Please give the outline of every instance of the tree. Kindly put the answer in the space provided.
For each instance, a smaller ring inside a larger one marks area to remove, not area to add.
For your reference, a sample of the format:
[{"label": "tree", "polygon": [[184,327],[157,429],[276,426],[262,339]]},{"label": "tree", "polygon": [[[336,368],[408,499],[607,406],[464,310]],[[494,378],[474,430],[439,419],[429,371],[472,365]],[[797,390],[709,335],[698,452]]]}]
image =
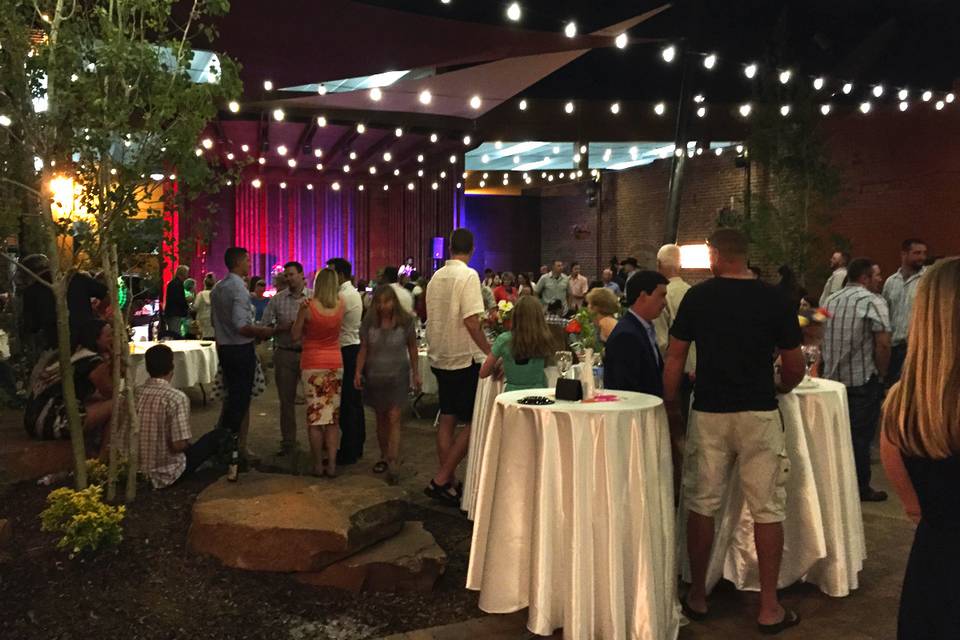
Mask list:
[{"label": "tree", "polygon": [[[202,192],[218,189],[226,175],[197,141],[220,107],[240,93],[236,67],[227,57],[194,51],[190,41],[199,35],[212,42],[216,32],[203,20],[229,11],[228,0],[193,0],[186,15],[175,15],[171,0],[36,0],[0,0],[0,111],[5,145],[0,145],[0,181],[26,195],[25,208],[2,213],[38,219],[44,231],[52,268],[50,286],[57,302],[60,365],[74,451],[78,488],[86,486],[82,424],[74,391],[66,289],[80,258],[103,266],[114,311],[114,415],[118,414],[120,381],[126,356],[126,322],[119,303],[117,276],[122,264],[115,256],[125,256],[143,221],[182,207]],[[137,451],[132,372],[125,371],[127,416],[133,420],[128,438],[133,465]],[[132,465],[128,475],[127,499],[134,497],[136,469]],[[115,469],[118,432],[112,431],[111,460]]]}]

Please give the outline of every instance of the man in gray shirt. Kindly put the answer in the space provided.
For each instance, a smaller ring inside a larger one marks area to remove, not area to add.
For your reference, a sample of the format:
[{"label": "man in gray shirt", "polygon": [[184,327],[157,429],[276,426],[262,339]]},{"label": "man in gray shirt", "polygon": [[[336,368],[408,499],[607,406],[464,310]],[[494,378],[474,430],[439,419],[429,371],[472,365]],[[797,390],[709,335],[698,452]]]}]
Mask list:
[{"label": "man in gray shirt", "polygon": [[541,276],[534,288],[534,294],[540,298],[545,308],[555,301],[561,302],[564,315],[566,314],[569,284],[569,277],[563,273],[564,263],[558,260],[553,262],[552,271]]},{"label": "man in gray shirt", "polygon": [[254,343],[256,338],[267,339],[275,334],[275,327],[255,326],[254,311],[249,292],[243,278],[249,274],[250,260],[248,250],[240,247],[229,247],[225,253],[225,264],[230,273],[211,290],[211,308],[219,361],[222,369],[226,396],[223,403],[219,426],[229,430],[239,442],[241,453],[245,452],[245,434],[241,434],[241,426],[249,410],[257,362]]},{"label": "man in gray shirt", "polygon": [[899,379],[906,354],[908,332],[913,303],[916,296],[918,285],[923,273],[928,251],[926,243],[918,239],[908,239],[901,244],[901,267],[888,278],[884,284],[882,294],[889,308],[892,331],[890,367],[886,382],[888,387]]}]

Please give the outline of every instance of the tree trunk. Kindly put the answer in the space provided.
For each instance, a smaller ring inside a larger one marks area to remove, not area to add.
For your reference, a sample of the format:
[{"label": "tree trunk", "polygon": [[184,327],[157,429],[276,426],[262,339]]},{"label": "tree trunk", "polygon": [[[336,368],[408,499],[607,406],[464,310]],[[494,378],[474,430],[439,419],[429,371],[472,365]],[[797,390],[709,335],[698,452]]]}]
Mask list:
[{"label": "tree trunk", "polygon": [[119,459],[118,452],[123,442],[119,428],[122,403],[121,392],[122,368],[126,360],[127,346],[125,338],[126,324],[119,303],[116,262],[116,246],[112,244],[102,248],[104,272],[109,291],[110,303],[113,309],[112,325],[113,329],[112,396],[113,409],[111,413],[109,437],[109,455],[107,501],[113,501],[116,497],[117,474]]}]

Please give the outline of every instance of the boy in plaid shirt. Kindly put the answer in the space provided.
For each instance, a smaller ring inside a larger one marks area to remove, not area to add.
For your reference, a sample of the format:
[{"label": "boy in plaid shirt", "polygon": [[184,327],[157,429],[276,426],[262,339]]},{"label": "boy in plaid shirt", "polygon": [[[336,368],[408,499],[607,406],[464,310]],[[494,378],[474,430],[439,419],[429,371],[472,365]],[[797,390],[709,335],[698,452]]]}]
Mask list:
[{"label": "boy in plaid shirt", "polygon": [[174,360],[173,351],[163,343],[149,348],[145,355],[145,363],[150,379],[137,390],[137,410],[140,420],[140,435],[139,450],[141,471],[149,478],[154,488],[158,489],[171,485],[184,475],[193,472],[205,461],[217,453],[230,437],[226,430],[217,428],[201,437],[196,443],[191,444],[190,415],[190,401],[184,393],[170,385],[174,370]]}]

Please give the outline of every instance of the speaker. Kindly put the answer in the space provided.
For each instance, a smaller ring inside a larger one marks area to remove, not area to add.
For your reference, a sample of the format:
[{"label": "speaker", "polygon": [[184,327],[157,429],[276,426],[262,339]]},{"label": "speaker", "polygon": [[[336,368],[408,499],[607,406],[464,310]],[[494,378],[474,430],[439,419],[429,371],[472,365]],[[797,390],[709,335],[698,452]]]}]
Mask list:
[{"label": "speaker", "polygon": [[442,237],[434,237],[432,244],[432,256],[434,260],[443,260],[446,253],[446,238]]}]

